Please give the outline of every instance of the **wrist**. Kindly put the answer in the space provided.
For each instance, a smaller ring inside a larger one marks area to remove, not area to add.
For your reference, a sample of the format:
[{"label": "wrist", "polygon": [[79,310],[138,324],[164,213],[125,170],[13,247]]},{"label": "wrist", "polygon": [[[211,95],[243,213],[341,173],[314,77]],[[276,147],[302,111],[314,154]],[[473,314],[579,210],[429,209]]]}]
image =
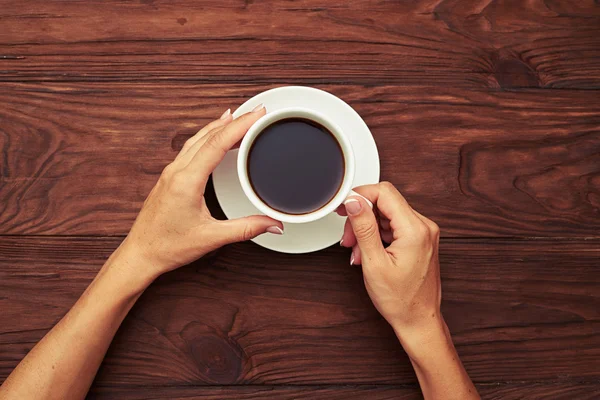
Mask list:
[{"label": "wrist", "polygon": [[423,323],[409,327],[397,325],[393,326],[394,331],[404,349],[409,357],[414,361],[443,350],[453,347],[451,338],[445,322],[440,313],[438,315]]},{"label": "wrist", "polygon": [[130,291],[142,293],[158,276],[141,255],[137,254],[128,244],[126,238],[123,243],[119,246],[106,262],[102,268],[101,273],[106,274],[118,285]]}]

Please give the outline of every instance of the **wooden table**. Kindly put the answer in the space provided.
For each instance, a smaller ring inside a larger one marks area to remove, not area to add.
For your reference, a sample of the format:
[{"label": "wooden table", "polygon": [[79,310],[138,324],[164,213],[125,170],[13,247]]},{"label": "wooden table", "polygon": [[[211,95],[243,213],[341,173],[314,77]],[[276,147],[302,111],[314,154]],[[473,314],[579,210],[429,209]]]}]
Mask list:
[{"label": "wooden table", "polygon": [[[441,225],[443,311],[464,364],[484,398],[541,398],[590,399],[600,397],[600,4],[591,0],[290,1],[72,1],[0,1],[0,380],[4,379],[35,343],[64,315],[128,231],[142,203],[160,173],[186,138],[227,109],[266,89],[289,84],[316,86],[343,98],[363,116],[376,138],[381,158],[382,178],[395,184],[415,208]],[[363,286],[360,268],[348,267],[349,252],[337,247],[306,255],[277,254],[248,243],[225,247],[218,254],[163,276],[147,290],[119,330],[91,391],[91,398],[314,399],[419,399],[418,385],[405,353],[371,304]],[[213,196],[210,207],[221,215]]]}]

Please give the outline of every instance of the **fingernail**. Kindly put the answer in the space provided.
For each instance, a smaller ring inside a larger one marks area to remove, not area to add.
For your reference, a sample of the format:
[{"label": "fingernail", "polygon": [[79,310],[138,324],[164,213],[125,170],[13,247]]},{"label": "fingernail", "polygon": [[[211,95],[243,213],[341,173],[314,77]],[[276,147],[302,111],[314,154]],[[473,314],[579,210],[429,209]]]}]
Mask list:
[{"label": "fingernail", "polygon": [[264,110],[264,104],[260,103],[262,104],[260,104],[253,109],[252,112],[258,112],[262,110],[263,108]]},{"label": "fingernail", "polygon": [[270,226],[272,227],[268,227],[266,231],[267,232],[278,235],[283,235],[284,233],[284,232],[280,227],[276,226]]},{"label": "fingernail", "polygon": [[355,261],[354,253],[352,253],[351,256],[350,260],[350,264],[351,266],[354,265],[354,259]]},{"label": "fingernail", "polygon": [[346,210],[349,215],[355,215],[359,214],[362,208],[362,206],[360,202],[356,199],[350,198],[351,199],[347,199],[344,203]]},{"label": "fingernail", "polygon": [[221,116],[220,119],[223,120],[227,118],[228,118],[231,113],[231,109],[227,109]]},{"label": "fingernail", "polygon": [[340,246],[342,246],[344,241],[343,238],[339,243]]}]

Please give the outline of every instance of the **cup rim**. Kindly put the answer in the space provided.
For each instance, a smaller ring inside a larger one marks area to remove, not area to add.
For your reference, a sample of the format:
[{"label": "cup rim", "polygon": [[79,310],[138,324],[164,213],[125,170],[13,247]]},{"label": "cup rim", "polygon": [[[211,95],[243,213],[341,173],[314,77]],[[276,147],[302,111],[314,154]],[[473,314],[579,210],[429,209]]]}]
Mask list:
[{"label": "cup rim", "polygon": [[[294,223],[305,223],[318,220],[335,211],[351,191],[355,174],[355,158],[351,142],[341,129],[332,119],[317,111],[302,107],[289,107],[269,112],[256,121],[248,130],[240,145],[237,158],[237,170],[240,183],[244,193],[253,205],[262,213],[281,222]],[[262,201],[255,192],[250,183],[247,171],[247,161],[250,148],[256,137],[269,125],[283,119],[292,117],[305,118],[325,126],[335,137],[342,149],[345,163],[345,171],[343,181],[334,197],[326,204],[317,210],[304,214],[287,214],[272,208]]]}]

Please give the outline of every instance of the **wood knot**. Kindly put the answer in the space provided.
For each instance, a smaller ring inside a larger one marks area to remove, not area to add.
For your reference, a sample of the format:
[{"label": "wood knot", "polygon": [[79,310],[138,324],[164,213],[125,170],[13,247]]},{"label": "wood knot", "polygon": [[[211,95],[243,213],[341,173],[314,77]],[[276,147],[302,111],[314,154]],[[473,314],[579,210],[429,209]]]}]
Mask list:
[{"label": "wood knot", "polygon": [[500,87],[506,89],[528,87],[541,87],[539,78],[535,70],[530,67],[529,65],[519,58],[511,55],[499,55],[495,57],[493,74]]},{"label": "wood knot", "polygon": [[189,352],[197,366],[198,370],[202,377],[202,380],[214,384],[234,384],[238,382],[243,372],[243,368],[245,361],[245,353],[235,340],[227,336],[226,332],[222,332],[197,324],[190,325],[182,332],[182,336],[187,343]]}]

